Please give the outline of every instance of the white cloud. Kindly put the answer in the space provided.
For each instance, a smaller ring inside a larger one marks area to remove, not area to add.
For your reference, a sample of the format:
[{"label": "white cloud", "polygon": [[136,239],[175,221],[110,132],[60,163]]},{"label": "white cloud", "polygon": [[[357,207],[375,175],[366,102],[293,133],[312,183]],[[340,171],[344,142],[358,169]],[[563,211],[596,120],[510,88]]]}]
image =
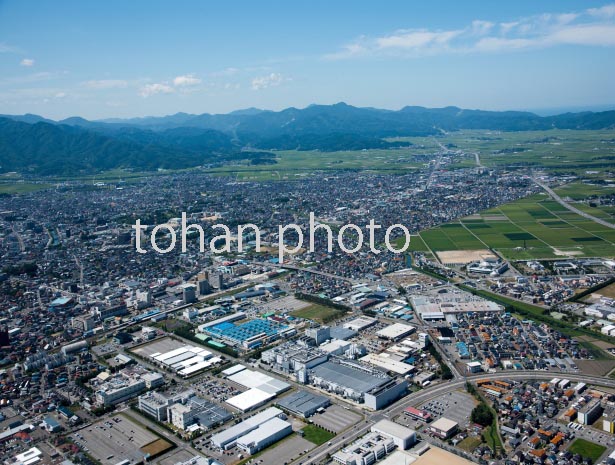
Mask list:
[{"label": "white cloud", "polygon": [[596,8],[591,8],[586,11],[590,14],[595,17],[608,19],[615,16],[615,3],[609,4],[602,7]]},{"label": "white cloud", "polygon": [[54,96],[55,98],[60,99],[61,99],[67,96],[68,95],[64,92],[57,92]]},{"label": "white cloud", "polygon": [[155,83],[153,84],[149,84],[145,85],[140,89],[139,94],[140,96],[146,98],[158,94],[169,94],[175,92],[174,88],[166,84],[162,83]]},{"label": "white cloud", "polygon": [[186,74],[188,75],[183,75],[175,77],[173,81],[174,86],[179,87],[192,86],[197,85],[201,83],[201,79],[194,76],[194,74]]},{"label": "white cloud", "polygon": [[500,28],[502,34],[507,34],[512,31],[517,27],[519,26],[519,22],[517,21],[513,21],[511,22],[504,22],[499,24]]},{"label": "white cloud", "polygon": [[562,45],[603,46],[610,47],[615,45],[615,4],[609,4],[599,8],[593,8],[577,12],[546,13],[495,24],[490,21],[476,19],[462,29],[440,30],[419,29],[411,30],[400,30],[393,33],[376,37],[361,36],[353,42],[345,45],[337,52],[325,55],[325,59],[337,60],[366,56],[386,56],[409,57],[450,53],[488,53],[513,51],[550,47]]},{"label": "white cloud", "polygon": [[415,31],[402,31],[398,33],[376,39],[376,46],[381,49],[388,49],[393,48],[414,50],[440,46],[444,46],[463,31],[438,31],[434,32],[423,30],[417,30]]},{"label": "white cloud", "polygon": [[290,80],[289,78],[285,78],[279,73],[270,73],[269,75],[258,77],[252,78],[251,85],[253,90],[259,90],[278,86],[284,82]]},{"label": "white cloud", "polygon": [[594,46],[615,46],[615,24],[606,24],[604,25],[583,25],[567,27],[554,32],[549,37],[549,41],[556,44],[564,44]]},{"label": "white cloud", "polygon": [[489,21],[478,20],[474,20],[472,23],[472,30],[473,34],[478,35],[483,35],[487,34],[493,29],[494,25],[495,24]]},{"label": "white cloud", "polygon": [[125,88],[128,86],[128,82],[124,80],[110,79],[105,79],[101,80],[90,80],[83,83],[84,86],[93,89],[104,89],[121,88]]},{"label": "white cloud", "polygon": [[25,58],[20,61],[20,65],[26,67],[31,67],[34,65],[35,61],[34,59],[26,58]]},{"label": "white cloud", "polygon": [[474,49],[475,51],[484,52],[496,52],[506,50],[517,50],[531,47],[537,45],[536,41],[530,39],[518,38],[485,37],[481,39],[475,44]]}]

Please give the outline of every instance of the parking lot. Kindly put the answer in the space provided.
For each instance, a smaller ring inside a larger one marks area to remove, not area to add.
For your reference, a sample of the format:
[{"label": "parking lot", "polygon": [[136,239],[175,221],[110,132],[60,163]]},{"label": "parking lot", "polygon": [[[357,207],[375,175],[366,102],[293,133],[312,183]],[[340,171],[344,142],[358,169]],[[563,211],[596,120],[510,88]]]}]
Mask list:
[{"label": "parking lot", "polygon": [[[145,454],[140,448],[159,440],[159,437],[121,415],[116,415],[106,420],[100,421],[74,433],[69,437],[84,451],[88,453],[104,465],[112,465],[124,459],[128,459],[134,462],[142,461]],[[166,441],[167,448],[172,445]]]},{"label": "parking lot", "polygon": [[292,312],[312,305],[308,302],[304,301],[298,299],[293,296],[287,296],[280,298],[258,305],[257,307],[260,312],[264,313],[274,311],[277,313]]},{"label": "parking lot", "polygon": [[223,379],[216,378],[209,375],[206,375],[199,380],[193,382],[190,386],[191,389],[195,390],[198,395],[221,403],[232,397],[243,392],[231,383]]},{"label": "parking lot", "polygon": [[322,413],[318,413],[310,418],[313,422],[313,423],[337,434],[355,424],[361,420],[361,416],[358,414],[344,408],[338,405],[331,405]]},{"label": "parking lot", "polygon": [[419,407],[431,414],[434,421],[441,417],[445,417],[458,423],[462,429],[469,424],[471,413],[476,404],[476,400],[469,394],[459,391],[455,391],[439,397]]},{"label": "parking lot", "polygon": [[166,353],[184,346],[189,344],[186,344],[168,337],[165,337],[158,339],[151,343],[142,345],[134,348],[130,350],[132,352],[145,358],[149,358],[152,354],[159,353]]},{"label": "parking lot", "polygon": [[265,464],[275,464],[282,465],[288,463],[302,455],[306,456],[315,446],[313,443],[294,433],[292,436],[285,440],[279,442],[276,446],[269,449],[257,458],[257,462]]}]

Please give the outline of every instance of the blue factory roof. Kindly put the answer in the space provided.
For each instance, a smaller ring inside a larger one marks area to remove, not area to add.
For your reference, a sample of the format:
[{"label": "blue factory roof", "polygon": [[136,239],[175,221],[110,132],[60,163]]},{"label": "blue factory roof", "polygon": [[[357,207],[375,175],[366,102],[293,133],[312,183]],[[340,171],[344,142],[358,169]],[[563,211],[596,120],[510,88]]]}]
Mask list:
[{"label": "blue factory roof", "polygon": [[223,337],[235,341],[242,342],[256,335],[263,333],[270,337],[276,335],[281,331],[285,330],[288,327],[274,321],[266,320],[252,320],[239,325],[235,325],[229,322],[224,322],[207,329],[207,332],[214,336]]}]

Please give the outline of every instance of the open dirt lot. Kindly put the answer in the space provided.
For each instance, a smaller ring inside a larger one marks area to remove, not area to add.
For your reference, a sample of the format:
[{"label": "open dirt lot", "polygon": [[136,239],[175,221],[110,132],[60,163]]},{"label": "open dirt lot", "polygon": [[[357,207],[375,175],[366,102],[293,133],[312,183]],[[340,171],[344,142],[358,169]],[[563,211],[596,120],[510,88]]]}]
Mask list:
[{"label": "open dirt lot", "polygon": [[493,253],[486,249],[481,249],[477,250],[461,250],[441,251],[437,252],[438,257],[443,264],[465,264],[480,260],[487,256],[493,256]]}]

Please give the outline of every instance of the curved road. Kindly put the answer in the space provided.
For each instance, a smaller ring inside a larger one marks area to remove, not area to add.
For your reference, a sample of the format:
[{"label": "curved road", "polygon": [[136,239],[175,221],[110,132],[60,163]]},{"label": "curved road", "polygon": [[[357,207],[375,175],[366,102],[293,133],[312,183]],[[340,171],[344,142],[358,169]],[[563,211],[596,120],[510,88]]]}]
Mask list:
[{"label": "curved road", "polygon": [[615,224],[606,221],[600,218],[591,215],[571,205],[565,201],[549,187],[536,179],[537,178],[532,177],[532,180],[540,187],[544,190],[557,202],[569,210],[583,217],[593,221],[597,223],[615,230]]}]

